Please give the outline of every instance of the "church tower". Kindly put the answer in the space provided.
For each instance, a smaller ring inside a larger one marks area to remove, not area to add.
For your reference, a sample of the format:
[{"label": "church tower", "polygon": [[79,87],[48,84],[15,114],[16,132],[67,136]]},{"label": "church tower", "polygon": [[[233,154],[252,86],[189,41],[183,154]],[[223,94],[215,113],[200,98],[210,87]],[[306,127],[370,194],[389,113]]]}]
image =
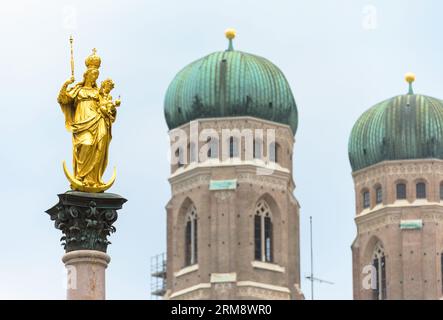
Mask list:
[{"label": "church tower", "polygon": [[298,118],[296,105],[289,85],[283,73],[267,59],[234,49],[233,42],[235,31],[230,29],[225,32],[229,42],[228,49],[210,54],[188,65],[177,74],[169,86],[165,99],[164,110],[171,137],[171,174],[169,178],[172,196],[166,207],[167,213],[167,286],[164,299],[302,299],[300,288],[299,229],[299,205],[293,194],[295,186],[292,174],[292,157]]},{"label": "church tower", "polygon": [[367,110],[357,121],[352,130],[349,141],[349,155],[355,187],[357,236],[352,245],[353,263],[353,290],[355,299],[438,299],[442,298],[443,248],[443,106],[442,100],[414,93],[412,87],[415,76],[409,73],[405,76],[409,85],[409,92],[384,101]]}]

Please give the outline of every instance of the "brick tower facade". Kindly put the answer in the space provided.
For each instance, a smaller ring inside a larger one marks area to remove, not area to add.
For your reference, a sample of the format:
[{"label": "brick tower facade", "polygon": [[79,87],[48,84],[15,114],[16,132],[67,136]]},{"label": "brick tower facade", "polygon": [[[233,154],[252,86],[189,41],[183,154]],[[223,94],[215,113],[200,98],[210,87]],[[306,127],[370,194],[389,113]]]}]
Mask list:
[{"label": "brick tower facade", "polygon": [[353,290],[355,299],[441,299],[443,287],[442,279],[443,271],[443,159],[443,102],[438,99],[413,93],[412,84],[415,78],[413,74],[407,74],[406,79],[409,83],[409,94],[397,96],[377,104],[364,113],[357,121],[351,133],[349,144],[349,155],[351,163],[355,188],[357,236],[352,245],[353,267]]},{"label": "brick tower facade", "polygon": [[[438,159],[419,160],[387,161],[354,173],[357,215],[355,219],[358,232],[357,237],[352,246],[354,295],[354,299],[440,299],[442,295],[443,209],[442,201],[443,161]],[[374,266],[376,287],[368,286],[371,269],[366,266]]]},{"label": "brick tower facade", "polygon": [[[177,149],[173,144],[171,152],[178,155],[178,163],[171,166],[170,180],[172,196],[167,206],[167,299],[296,299],[302,297],[300,290],[299,249],[299,205],[293,194],[294,186],[292,175],[292,158],[294,139],[291,128],[286,125],[250,117],[227,117],[225,118],[200,119],[171,130],[171,136],[179,129],[192,137],[192,127],[199,127],[195,131],[200,136],[197,149],[192,142],[187,144],[187,148]],[[253,155],[248,157],[248,138],[238,135],[223,137],[222,130],[231,130],[258,129],[275,131],[275,143],[269,146],[266,135],[260,144],[254,139]],[[205,129],[214,130],[212,141],[207,143],[207,137],[201,138]],[[200,150],[200,155],[207,155],[206,159],[197,160],[196,150]]]}]

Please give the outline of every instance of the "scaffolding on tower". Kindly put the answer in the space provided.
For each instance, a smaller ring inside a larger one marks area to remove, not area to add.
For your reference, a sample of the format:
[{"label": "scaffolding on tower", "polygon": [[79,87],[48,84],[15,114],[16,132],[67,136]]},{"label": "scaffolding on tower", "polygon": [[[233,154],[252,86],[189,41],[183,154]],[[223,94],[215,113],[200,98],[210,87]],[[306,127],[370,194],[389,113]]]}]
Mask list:
[{"label": "scaffolding on tower", "polygon": [[166,292],[166,268],[167,264],[166,259],[166,253],[162,253],[151,257],[151,299],[156,300],[162,299]]}]

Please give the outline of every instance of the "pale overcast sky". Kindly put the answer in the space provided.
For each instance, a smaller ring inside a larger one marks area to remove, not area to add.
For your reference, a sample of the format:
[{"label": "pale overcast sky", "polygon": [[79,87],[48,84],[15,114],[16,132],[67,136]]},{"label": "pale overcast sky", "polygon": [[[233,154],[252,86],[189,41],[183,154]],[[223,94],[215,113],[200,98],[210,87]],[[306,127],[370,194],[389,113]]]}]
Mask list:
[{"label": "pale overcast sky", "polygon": [[[76,79],[80,80],[84,67],[84,59],[95,46],[102,59],[101,78],[112,77],[116,84],[114,96],[121,94],[122,104],[113,132],[109,166],[117,166],[117,181],[110,191],[128,198],[116,224],[117,232],[110,239],[112,243],[108,250],[112,260],[107,272],[107,298],[112,299],[148,299],[150,295],[150,257],[166,250],[166,217],[164,208],[170,196],[167,155],[167,128],[163,115],[163,98],[168,85],[176,73],[187,64],[209,53],[225,49],[227,45],[223,32],[228,27],[237,28],[234,48],[266,57],[284,72],[293,90],[299,113],[299,123],[294,151],[294,176],[297,187],[295,193],[301,205],[301,278],[309,274],[309,215],[314,218],[315,277],[333,281],[334,285],[316,284],[316,297],[326,299],[352,299],[351,244],[355,236],[354,215],[354,192],[347,152],[348,137],[354,122],[362,112],[379,101],[408,91],[402,75],[408,71],[416,72],[415,92],[443,98],[443,47],[441,39],[443,5],[439,1],[371,0],[266,1],[152,0],[148,1],[3,1],[0,5],[0,86],[1,90],[0,141],[1,196],[0,231],[0,299],[65,299],[62,257],[64,252],[59,242],[61,235],[44,211],[57,202],[56,195],[69,189],[61,167],[62,160],[71,160],[71,136],[64,128],[64,117],[55,99],[60,86],[69,76],[69,33],[75,36]],[[309,282],[302,280],[302,290],[310,297]],[[376,19],[367,19],[375,11]],[[110,169],[104,177],[110,178]]]}]

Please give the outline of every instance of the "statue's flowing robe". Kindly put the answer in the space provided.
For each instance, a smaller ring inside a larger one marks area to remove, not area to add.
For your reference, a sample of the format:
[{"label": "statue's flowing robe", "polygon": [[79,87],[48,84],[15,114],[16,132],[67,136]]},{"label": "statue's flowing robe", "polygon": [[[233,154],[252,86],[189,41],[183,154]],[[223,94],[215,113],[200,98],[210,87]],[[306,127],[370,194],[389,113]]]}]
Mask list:
[{"label": "statue's flowing robe", "polygon": [[71,90],[62,90],[59,95],[58,101],[65,116],[65,124],[68,131],[72,132],[73,138],[73,165],[74,175],[76,179],[88,185],[97,186],[104,184],[101,178],[106,168],[108,160],[108,150],[111,139],[111,133],[109,121],[104,118],[99,111],[100,99],[98,88],[87,88],[78,83]]}]

